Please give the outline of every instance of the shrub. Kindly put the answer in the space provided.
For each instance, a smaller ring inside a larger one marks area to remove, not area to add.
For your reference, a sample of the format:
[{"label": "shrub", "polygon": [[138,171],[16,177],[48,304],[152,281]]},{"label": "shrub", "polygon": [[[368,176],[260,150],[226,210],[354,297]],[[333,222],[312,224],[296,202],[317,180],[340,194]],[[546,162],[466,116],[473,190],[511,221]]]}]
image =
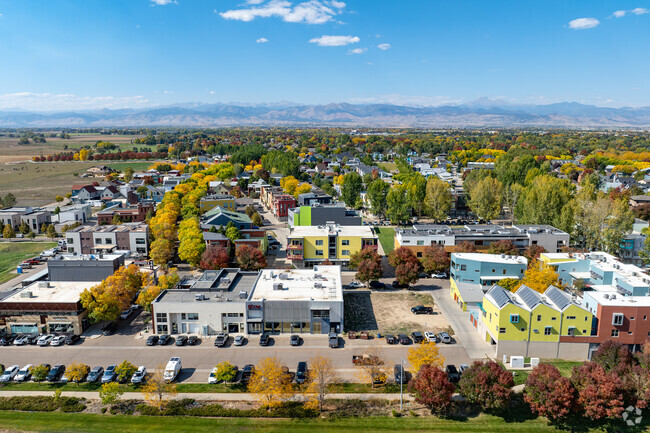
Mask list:
[{"label": "shrub", "polygon": [[65,412],[82,412],[86,407],[79,398],[73,397],[35,396],[21,396],[19,397],[0,397],[0,410],[16,410],[23,411],[50,412],[59,409]]},{"label": "shrub", "polygon": [[504,369],[501,365],[493,361],[482,362],[477,360],[463,374],[459,384],[460,392],[470,403],[477,404],[484,410],[502,410],[507,408],[513,394],[512,387],[514,383],[512,374]]}]

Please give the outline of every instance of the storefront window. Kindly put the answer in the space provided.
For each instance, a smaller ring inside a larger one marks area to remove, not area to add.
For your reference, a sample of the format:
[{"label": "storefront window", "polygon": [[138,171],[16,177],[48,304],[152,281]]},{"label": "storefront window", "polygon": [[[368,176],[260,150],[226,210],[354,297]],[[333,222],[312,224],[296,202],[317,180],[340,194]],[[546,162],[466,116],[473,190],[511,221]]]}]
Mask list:
[{"label": "storefront window", "polygon": [[15,334],[29,334],[38,333],[38,326],[36,325],[20,324],[11,324],[11,332]]},{"label": "storefront window", "polygon": [[168,326],[166,325],[159,325],[161,324],[157,325],[157,333],[160,334],[167,334],[168,332]]},{"label": "storefront window", "polygon": [[49,324],[49,332],[52,333],[70,333],[74,332],[74,327],[72,323],[71,322],[69,323],[59,323]]},{"label": "storefront window", "polygon": [[322,331],[321,322],[313,322],[312,325],[312,333],[315,334],[320,334]]}]

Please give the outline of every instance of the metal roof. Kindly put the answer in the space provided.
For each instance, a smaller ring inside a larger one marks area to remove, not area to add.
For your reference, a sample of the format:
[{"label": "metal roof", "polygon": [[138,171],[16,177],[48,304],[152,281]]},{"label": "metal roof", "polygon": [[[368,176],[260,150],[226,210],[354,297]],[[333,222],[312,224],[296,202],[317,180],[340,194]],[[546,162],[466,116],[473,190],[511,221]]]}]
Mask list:
[{"label": "metal roof", "polygon": [[497,285],[493,285],[488,292],[488,293],[494,300],[499,308],[501,308],[509,302],[511,301],[510,295],[505,289]]},{"label": "metal roof", "polygon": [[528,308],[532,310],[536,306],[542,302],[540,294],[527,286],[522,284],[516,292],[516,293],[521,299]]},{"label": "metal roof", "polygon": [[570,297],[566,293],[554,286],[550,286],[544,293],[549,299],[552,302],[561,310],[563,310],[571,304]]}]

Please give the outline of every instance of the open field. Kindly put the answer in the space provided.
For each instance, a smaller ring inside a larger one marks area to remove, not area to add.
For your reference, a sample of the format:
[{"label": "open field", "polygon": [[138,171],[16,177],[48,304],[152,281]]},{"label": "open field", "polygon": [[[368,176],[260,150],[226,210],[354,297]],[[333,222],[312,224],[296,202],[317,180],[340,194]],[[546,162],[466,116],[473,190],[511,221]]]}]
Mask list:
[{"label": "open field", "polygon": [[45,242],[4,242],[0,244],[0,284],[10,280],[17,276],[16,271],[16,266],[25,259],[32,257],[46,249],[54,247],[57,243]]},{"label": "open field", "polygon": [[[422,293],[406,292],[375,292],[361,291],[357,293],[345,293],[345,320],[346,329],[359,331],[363,330],[370,331],[377,331],[383,334],[390,333],[394,334],[401,333],[409,334],[413,331],[432,331],[439,332],[449,327],[449,323],[434,304],[430,295]],[[415,315],[411,313],[410,308],[418,305],[433,306],[434,315]]]},{"label": "open field", "polygon": [[[35,412],[1,411],[0,416],[0,429],[11,431],[52,432],[77,432],[100,433],[106,432],[137,433],[147,432],[172,433],[190,432],[194,433],[209,432],[275,432],[310,433],[317,431],[325,433],[332,432],[390,432],[397,431],[420,432],[513,432],[534,432],[538,433],[562,431],[551,425],[543,418],[520,421],[505,420],[499,417],[488,415],[482,415],[472,418],[457,420],[432,417],[353,417],[337,419],[294,419],[224,418],[171,417],[159,417],[124,415],[72,414],[60,412]],[[604,429],[592,429],[583,425],[580,432],[604,432]],[[625,432],[626,428],[622,425],[616,431]],[[641,431],[640,428],[629,431]]]},{"label": "open field", "polygon": [[93,145],[98,141],[107,141],[118,145],[125,150],[133,148],[132,140],[142,136],[136,135],[106,135],[91,133],[77,133],[71,134],[71,138],[65,140],[58,137],[46,137],[46,143],[22,145],[18,145],[19,136],[11,138],[4,136],[0,137],[0,163],[12,162],[30,160],[33,156],[42,154],[46,155],[65,151],[66,144],[69,150],[77,149],[85,145]]},{"label": "open field", "polygon": [[0,164],[0,182],[2,194],[11,193],[16,196],[18,205],[28,205],[39,206],[48,204],[53,202],[56,195],[66,196],[73,184],[90,183],[94,180],[102,181],[99,179],[74,177],[74,173],[83,173],[88,168],[94,165],[106,165],[122,171],[130,165],[135,171],[145,169],[154,163],[154,161],[117,162],[113,163],[88,161],[86,162],[57,162],[35,163],[30,162],[11,164]]},{"label": "open field", "polygon": [[378,237],[383,249],[385,254],[388,255],[394,248],[394,243],[395,229],[391,227],[379,227],[378,230],[379,230]]},{"label": "open field", "polygon": [[397,170],[397,164],[392,162],[383,162],[378,164],[379,167],[388,172],[395,171]]}]

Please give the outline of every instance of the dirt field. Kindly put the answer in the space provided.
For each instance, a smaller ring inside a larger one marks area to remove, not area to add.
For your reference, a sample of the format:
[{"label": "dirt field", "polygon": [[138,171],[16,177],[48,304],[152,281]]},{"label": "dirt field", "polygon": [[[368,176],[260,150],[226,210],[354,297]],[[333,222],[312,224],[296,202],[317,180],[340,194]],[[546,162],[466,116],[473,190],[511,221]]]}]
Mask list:
[{"label": "dirt field", "polygon": [[[432,331],[439,332],[449,327],[449,323],[434,303],[430,295],[421,293],[407,292],[390,292],[386,293],[363,291],[356,293],[348,293],[344,294],[345,302],[345,315],[344,319],[346,330],[362,331],[362,330],[378,332],[385,334],[410,333],[414,331]],[[412,315],[410,308],[418,305],[433,306],[434,315]]]}]

